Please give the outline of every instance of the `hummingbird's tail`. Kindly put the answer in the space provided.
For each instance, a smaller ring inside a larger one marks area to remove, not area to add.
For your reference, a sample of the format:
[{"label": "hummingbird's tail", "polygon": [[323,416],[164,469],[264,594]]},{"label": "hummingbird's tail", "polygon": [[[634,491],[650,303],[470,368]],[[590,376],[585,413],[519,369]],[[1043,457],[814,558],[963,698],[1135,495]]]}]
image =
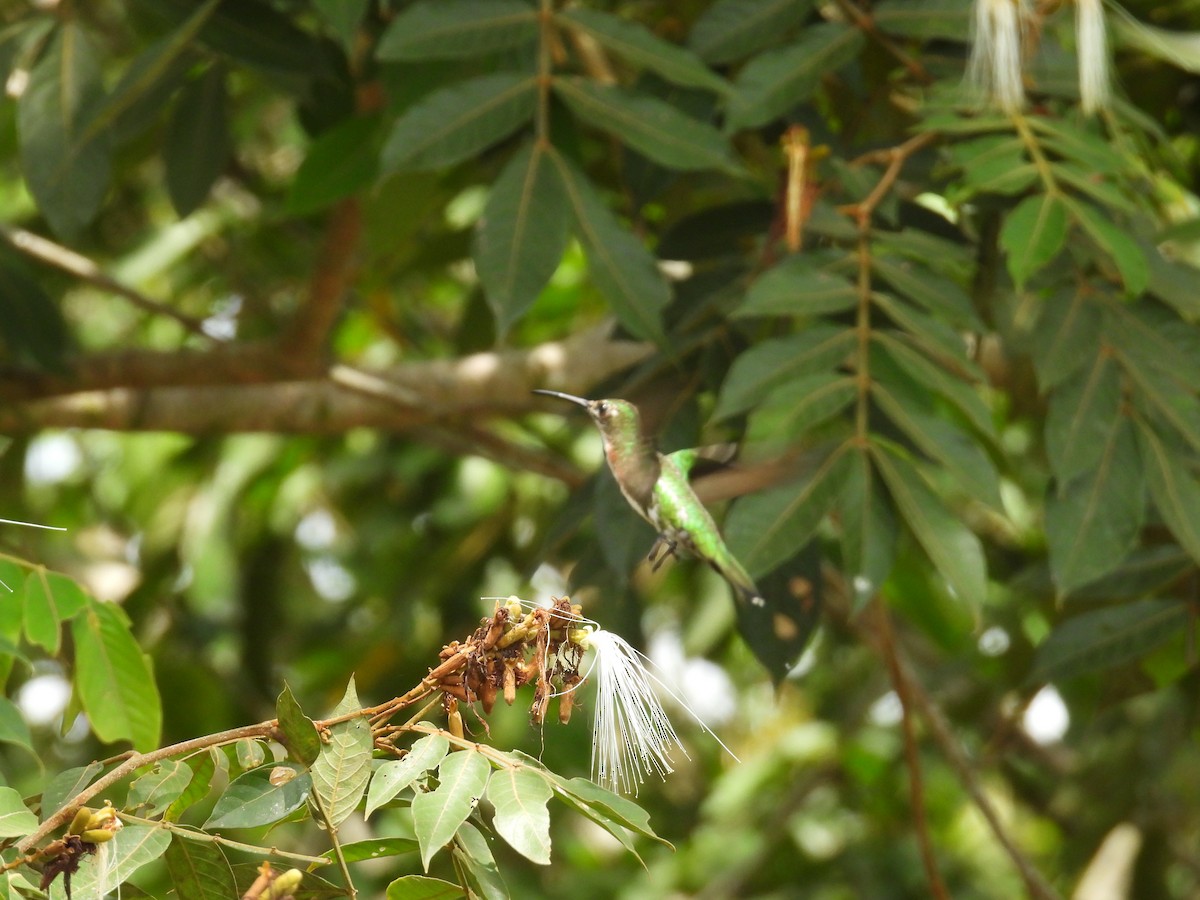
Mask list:
[{"label": "hummingbird's tail", "polygon": [[749,575],[736,560],[731,557],[722,564],[713,563],[713,567],[733,588],[737,603],[760,608],[766,606],[766,601]]}]

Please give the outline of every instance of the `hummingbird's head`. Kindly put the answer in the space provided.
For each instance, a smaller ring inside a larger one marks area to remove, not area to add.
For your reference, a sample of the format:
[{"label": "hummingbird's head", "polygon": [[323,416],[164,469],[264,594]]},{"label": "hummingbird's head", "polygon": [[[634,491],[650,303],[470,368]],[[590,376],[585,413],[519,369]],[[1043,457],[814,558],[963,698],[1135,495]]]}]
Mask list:
[{"label": "hummingbird's head", "polygon": [[637,435],[640,429],[640,418],[636,407],[630,402],[619,399],[608,399],[590,400],[561,392],[538,389],[532,393],[555,397],[573,403],[586,409],[591,417],[605,437],[622,434]]}]

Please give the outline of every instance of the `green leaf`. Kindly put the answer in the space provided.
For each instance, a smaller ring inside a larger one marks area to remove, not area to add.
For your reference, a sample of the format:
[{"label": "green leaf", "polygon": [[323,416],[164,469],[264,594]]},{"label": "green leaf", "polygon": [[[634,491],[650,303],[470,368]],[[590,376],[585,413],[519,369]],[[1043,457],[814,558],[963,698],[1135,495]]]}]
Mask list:
[{"label": "green leaf", "polygon": [[566,780],[554,776],[551,779],[559,791],[585,808],[599,812],[622,827],[670,847],[670,843],[658,836],[650,826],[650,814],[629,799],[608,790],[585,778],[578,777]]},{"label": "green leaf", "polygon": [[319,136],[310,147],[291,185],[287,201],[287,211],[292,215],[306,215],[368,188],[377,177],[380,116],[351,116]]},{"label": "green leaf", "polygon": [[919,266],[907,261],[886,258],[876,255],[871,258],[871,268],[874,275],[885,280],[892,288],[954,327],[971,331],[984,330],[984,325],[978,316],[966,291],[953,281],[931,270],[926,266]]},{"label": "green leaf", "polygon": [[1124,284],[1126,293],[1131,296],[1140,295],[1149,283],[1149,267],[1141,247],[1130,235],[1107,216],[1089,203],[1068,198],[1065,202],[1074,219],[1079,223],[1101,252],[1103,258],[1115,264]]},{"label": "green leaf", "polygon": [[[365,717],[356,716],[330,727],[328,740],[324,741],[317,759],[311,769],[314,794],[320,801],[322,811],[329,827],[334,830],[353,812],[365,792],[371,773],[370,767],[373,744],[370,725]],[[352,676],[343,698],[331,714],[334,718],[361,710]]]},{"label": "green leaf", "polygon": [[1087,297],[1082,291],[1069,294],[1058,294],[1047,297],[1041,308],[1039,319],[1032,327],[1031,344],[1033,362],[1037,373],[1039,384],[1043,391],[1051,389],[1087,363],[1091,357],[1085,353],[1079,352],[1079,348],[1100,346],[1102,327],[1101,306]]},{"label": "green leaf", "polygon": [[830,369],[844,360],[854,346],[855,336],[853,330],[817,323],[796,334],[763,341],[750,347],[736,359],[724,381],[712,418],[717,422],[758,405],[772,388],[801,377]]},{"label": "green leaf", "polygon": [[346,49],[352,52],[364,17],[370,6],[370,0],[314,0],[314,7]]},{"label": "green leaf", "polygon": [[648,69],[674,84],[704,88],[724,95],[732,91],[731,85],[710,69],[692,52],[662,39],[639,23],[631,22],[600,11],[579,7],[571,7],[556,14],[555,18],[563,27],[576,29],[583,32],[630,64]]},{"label": "green leaf", "polygon": [[530,43],[538,37],[537,11],[528,4],[514,0],[426,0],[407,7],[394,18],[379,41],[377,56],[383,60],[420,61],[424,60],[469,58]]},{"label": "green leaf", "polygon": [[323,745],[315,725],[311,719],[305,715],[286,682],[276,702],[276,714],[289,756],[301,764],[309,766],[317,759]]},{"label": "green leaf", "polygon": [[388,884],[385,900],[456,900],[465,896],[459,886],[439,879],[420,875],[406,875]]},{"label": "green leaf", "polygon": [[64,806],[89,785],[104,768],[100,762],[94,762],[85,767],[74,767],[63,771],[52,778],[42,791],[41,815],[44,820]]},{"label": "green leaf", "polygon": [[1064,245],[1067,233],[1067,216],[1066,207],[1058,196],[1049,194],[1031,196],[1022,201],[1007,217],[1001,233],[1001,245],[1008,254],[1007,261],[1009,272],[1019,290],[1028,279],[1050,263],[1058,254]]},{"label": "green leaf", "polygon": [[181,81],[189,65],[196,57],[194,42],[201,29],[218,8],[222,0],[206,0],[183,22],[166,36],[152,43],[129,64],[111,93],[87,125],[87,134],[93,135],[111,127],[114,139],[118,142],[138,134],[161,115],[164,106]]},{"label": "green leaf", "polygon": [[548,156],[546,146],[539,142],[528,146],[514,156],[494,184],[477,231],[473,251],[475,266],[497,320],[497,331],[502,334],[528,310],[557,268],[566,249],[570,219],[570,208],[560,175]]},{"label": "green leaf", "polygon": [[452,849],[452,858],[456,868],[463,871],[469,884],[469,888],[483,900],[509,900],[510,894],[501,876],[487,840],[477,827],[468,821],[461,826]]},{"label": "green leaf", "polygon": [[28,361],[45,369],[64,369],[71,338],[66,322],[58,305],[43,289],[25,267],[6,253],[0,253],[0,338],[8,353],[17,360]]},{"label": "green leaf", "polygon": [[719,0],[705,8],[693,26],[688,42],[691,49],[708,62],[716,64],[731,62],[742,59],[778,41],[779,37],[804,20],[812,8],[812,0]]},{"label": "green leaf", "polygon": [[1161,515],[1175,537],[1194,559],[1200,562],[1200,485],[1183,460],[1143,422],[1139,422],[1137,434],[1139,448],[1152,498]]},{"label": "green leaf", "polygon": [[[171,842],[171,834],[164,829],[154,826],[126,825],[107,853],[88,856],[72,878],[71,889],[73,898],[97,897],[102,896],[101,885],[108,889],[115,884],[123,884],[140,869],[162,856]],[[67,900],[62,878],[52,885],[50,893],[52,900]]]},{"label": "green leaf", "polygon": [[38,826],[38,820],[34,813],[27,808],[20,794],[12,788],[0,786],[0,838],[22,837],[35,831]]},{"label": "green leaf", "polygon": [[214,843],[201,841],[192,841],[176,837],[165,852],[164,859],[174,892],[179,897],[195,898],[195,900],[227,900],[239,894],[231,869],[222,849]]},{"label": "green leaf", "polygon": [[255,768],[263,764],[266,758],[263,744],[259,740],[246,738],[237,741],[234,747],[238,769],[244,770]]},{"label": "green leaf", "polygon": [[529,76],[511,73],[497,73],[467,80],[433,92],[402,114],[392,127],[381,153],[381,170],[386,174],[400,170],[423,170],[449,167],[476,155],[527,123],[534,114],[537,96],[535,80]]},{"label": "green leaf", "polygon": [[574,214],[576,231],[587,256],[590,274],[597,287],[608,301],[620,323],[636,337],[651,340],[663,340],[661,313],[670,299],[670,291],[653,258],[642,243],[621,225],[605,205],[587,178],[556,152],[551,157],[559,169]]},{"label": "green leaf", "polygon": [[805,28],[798,40],[784,47],[759,54],[743,68],[737,79],[729,117],[729,129],[736,130],[750,128],[767,123],[807,100],[817,89],[822,78],[834,72],[856,57],[862,48],[865,39],[858,28],[842,23],[825,23]]},{"label": "green leaf", "polygon": [[58,655],[60,643],[60,624],[72,619],[88,605],[88,598],[77,582],[67,576],[38,567],[30,571],[25,580],[25,634],[29,641],[44,648],[52,655]]},{"label": "green leaf", "polygon": [[871,19],[875,27],[885,34],[928,40],[939,39],[966,42],[971,34],[971,8],[956,0],[885,0],[871,10]]},{"label": "green leaf", "polygon": [[84,134],[90,118],[104,100],[99,61],[81,24],[74,19],[63,24],[30,74],[29,82],[18,103],[18,121],[22,167],[28,187],[54,231],[69,238],[77,234],[96,216],[107,191],[110,175],[110,146],[106,131],[88,137]]},{"label": "green leaf", "polygon": [[212,778],[216,770],[216,749],[211,749],[189,757],[186,762],[191,772],[189,783],[163,815],[165,821],[178,821],[182,814],[193,805],[206,797],[210,791]]},{"label": "green leaf", "polygon": [[739,171],[726,138],[714,127],[682,113],[674,106],[658,99],[613,86],[602,85],[582,78],[556,77],[554,81],[555,92],[582,122],[607,131],[623,143],[664,166],[684,170],[713,169]]},{"label": "green leaf", "polygon": [[985,559],[980,541],[965,525],[957,514],[951,512],[928,486],[917,468],[899,456],[875,445],[873,455],[877,468],[905,522],[957,599],[973,610],[980,609],[985,599],[987,584]]},{"label": "green leaf", "polygon": [[1110,354],[1102,352],[1094,357],[1089,365],[1058,386],[1050,393],[1045,425],[1046,452],[1052,470],[1061,487],[1077,476],[1095,468],[1110,440],[1113,428],[1118,419],[1122,397],[1120,375]]},{"label": "green leaf", "polygon": [[1072,601],[1124,601],[1162,592],[1194,568],[1191,558],[1181,547],[1171,544],[1136,549],[1111,573],[1072,592],[1068,599]]},{"label": "green leaf", "polygon": [[463,750],[449,755],[440,763],[438,776],[439,784],[433,791],[418,794],[413,800],[412,809],[416,834],[421,850],[422,863],[426,870],[432,857],[453,838],[458,829],[470,814],[482,796],[492,767],[481,754],[472,750]]},{"label": "green leaf", "polygon": [[963,334],[942,321],[918,309],[911,303],[893,294],[874,292],[872,298],[874,305],[886,315],[900,331],[904,342],[948,370],[967,380],[982,383],[986,378],[981,368],[967,356],[968,346]]},{"label": "green leaf", "polygon": [[801,376],[772,389],[752,414],[747,428],[746,439],[752,444],[777,445],[781,443],[788,444],[807,435],[818,427],[844,412],[858,398],[858,384],[852,376],[835,372]]},{"label": "green leaf", "polygon": [[1131,327],[1114,347],[1125,373],[1136,387],[1135,406],[1145,414],[1156,414],[1194,448],[1200,448],[1200,402],[1195,395],[1193,386],[1188,384],[1174,373],[1163,372],[1146,354],[1147,347],[1139,345],[1140,335]]},{"label": "green leaf", "polygon": [[1132,550],[1142,527],[1145,509],[1145,482],[1134,435],[1126,417],[1117,415],[1107,421],[1107,433],[1102,436],[1101,451],[1093,466],[1049,496],[1046,502],[1046,531],[1052,573],[1059,592],[1065,594],[1114,570]]},{"label": "green leaf", "polygon": [[835,452],[826,458],[810,478],[742,498],[733,505],[725,524],[726,545],[753,578],[772,570],[795,554],[812,536],[835,500],[849,469],[850,458],[845,453]]},{"label": "green leaf", "polygon": [[1033,670],[1028,679],[1032,682],[1058,680],[1089,672],[1111,669],[1141,656],[1187,626],[1189,619],[1188,604],[1177,600],[1149,599],[1084,613],[1068,619],[1056,627],[1037,649]]},{"label": "green leaf", "polygon": [[149,661],[130,634],[128,621],[122,611],[112,603],[93,602],[71,622],[75,646],[75,688],[95,734],[106,743],[129,739],[137,750],[146,751],[158,745],[162,720],[161,702]]},{"label": "green leaf", "polygon": [[[349,863],[386,858],[416,852],[418,848],[415,838],[397,837],[388,837],[365,840],[341,845],[341,856]],[[330,864],[335,862],[332,851],[326,854],[330,857]]]},{"label": "green leaf", "polygon": [[1032,130],[1039,135],[1041,144],[1055,155],[1079,163],[1082,168],[1092,173],[1094,177],[1101,174],[1118,175],[1128,167],[1128,160],[1112,146],[1106,136],[1098,132],[1089,132],[1079,128],[1070,121],[1049,116],[1030,116],[1027,120]]},{"label": "green leaf", "polygon": [[227,125],[225,74],[223,66],[213,65],[200,78],[186,86],[179,96],[164,137],[163,153],[168,193],[176,212],[182,217],[189,215],[204,202],[217,179],[224,171],[232,154]]},{"label": "green leaf", "polygon": [[431,734],[416,741],[403,759],[386,762],[375,771],[368,790],[365,814],[367,818],[376,810],[389,802],[413,782],[440,764],[449,751],[449,742],[443,735]]},{"label": "green leaf", "polygon": [[897,532],[895,518],[867,454],[856,450],[842,485],[837,507],[840,513],[842,561],[852,593],[854,611],[861,610],[879,591],[892,569],[895,556]]},{"label": "green leaf", "polygon": [[842,276],[821,270],[818,263],[805,256],[793,255],[761,276],[752,283],[743,301],[732,313],[737,317],[788,315],[816,315],[840,312],[854,308],[858,301],[858,291],[855,285]]},{"label": "green leaf", "polygon": [[144,808],[138,814],[147,818],[153,818],[166,809],[179,797],[192,781],[193,773],[190,767],[182,761],[168,759],[156,763],[151,770],[134,781],[130,787],[125,807],[129,812],[137,811],[139,807]]},{"label": "green leaf", "polygon": [[871,392],[879,407],[922,453],[940,464],[951,474],[970,497],[998,511],[1003,511],[998,475],[989,457],[977,441],[952,424],[926,412],[928,408],[915,393],[877,382],[872,385]]},{"label": "green leaf", "polygon": [[244,773],[232,781],[218,800],[203,827],[205,831],[234,828],[251,828],[278,822],[302,807],[313,784],[312,775],[304,773],[275,785],[270,782],[272,771],[287,764],[269,764]]},{"label": "green leaf", "polygon": [[524,768],[506,767],[494,773],[488,783],[487,796],[495,809],[493,825],[497,833],[523,856],[537,864],[549,865],[551,858],[550,820],[547,804],[553,795],[553,790],[542,775]]},{"label": "green leaf", "polygon": [[888,370],[893,366],[907,377],[934,393],[944,397],[965,416],[972,426],[982,434],[989,437],[994,436],[994,428],[990,412],[984,400],[973,387],[925,358],[891,335],[876,330],[872,336],[877,352],[872,355],[872,373],[885,385],[889,383]]}]

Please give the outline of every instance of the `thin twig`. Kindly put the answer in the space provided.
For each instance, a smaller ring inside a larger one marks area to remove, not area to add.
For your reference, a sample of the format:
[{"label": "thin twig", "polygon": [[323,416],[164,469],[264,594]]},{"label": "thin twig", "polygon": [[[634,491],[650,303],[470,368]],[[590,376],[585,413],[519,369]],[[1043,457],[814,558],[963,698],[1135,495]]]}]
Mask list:
[{"label": "thin twig", "polygon": [[309,796],[320,817],[323,821],[329,834],[333,851],[340,870],[346,883],[346,887],[351,900],[356,900],[358,893],[354,884],[337,833],[337,828],[330,818],[318,793],[315,789],[310,792]]},{"label": "thin twig", "polygon": [[96,263],[84,256],[34,233],[20,228],[8,226],[0,228],[0,234],[12,247],[33,259],[74,276],[84,282],[124,298],[136,307],[145,311],[173,319],[191,333],[208,337],[203,328],[202,321],[149,298],[133,288],[118,281],[102,271]]},{"label": "thin twig", "polygon": [[879,626],[879,644],[901,707],[905,759],[909,774],[910,799],[916,836],[931,895],[938,900],[949,900],[949,895],[939,871],[933,845],[925,803],[923,779],[913,718],[909,686],[901,671],[889,614],[878,595],[874,600]]},{"label": "thin twig", "polygon": [[265,855],[313,865],[331,865],[331,860],[323,856],[313,856],[280,850],[274,846],[270,847],[259,846],[231,840],[220,835],[207,833],[188,826],[162,819],[157,820],[144,818],[124,812],[118,811],[117,816],[124,822],[160,828],[179,835],[184,839],[211,843],[231,849],[257,855]]}]

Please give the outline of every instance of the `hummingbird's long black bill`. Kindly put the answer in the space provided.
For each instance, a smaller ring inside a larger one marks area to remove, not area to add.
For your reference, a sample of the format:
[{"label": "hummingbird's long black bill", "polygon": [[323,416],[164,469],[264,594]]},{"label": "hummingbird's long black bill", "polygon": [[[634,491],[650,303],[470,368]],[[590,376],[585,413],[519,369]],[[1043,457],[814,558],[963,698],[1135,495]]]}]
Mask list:
[{"label": "hummingbird's long black bill", "polygon": [[541,389],[533,389],[532,393],[541,395],[550,396],[576,404],[585,408],[589,407],[590,401],[584,398],[557,391]]}]

